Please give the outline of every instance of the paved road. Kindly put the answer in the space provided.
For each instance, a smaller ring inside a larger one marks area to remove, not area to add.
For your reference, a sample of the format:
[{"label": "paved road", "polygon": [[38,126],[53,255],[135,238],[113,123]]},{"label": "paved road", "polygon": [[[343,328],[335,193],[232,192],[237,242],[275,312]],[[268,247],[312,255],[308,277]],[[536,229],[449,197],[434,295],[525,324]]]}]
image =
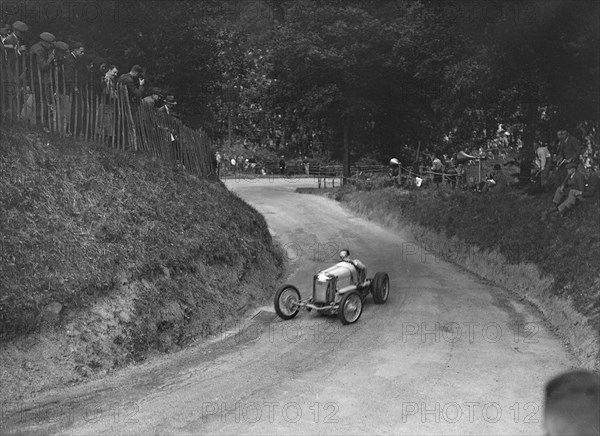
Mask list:
[{"label": "paved road", "polygon": [[4,430],[44,434],[51,432],[71,434],[527,434],[541,434],[542,396],[544,381],[574,364],[558,338],[546,329],[537,315],[502,291],[439,259],[438,254],[421,250],[407,235],[395,234],[355,216],[327,198],[294,193],[296,187],[317,185],[311,180],[264,180],[256,181],[228,180],[227,186],[265,215],[274,237],[281,242],[290,261],[289,282],[298,285],[307,296],[313,273],[336,261],[337,252],[344,246],[367,265],[369,276],[380,270],[389,272],[392,290],[387,305],[374,305],[370,296],[357,324],[343,327],[337,319],[303,311],[296,319],[279,323],[269,306],[261,309],[254,318],[232,330],[224,339],[196,347],[157,361],[124,370],[115,376],[39,399],[40,408],[26,407],[18,421],[13,414]]}]

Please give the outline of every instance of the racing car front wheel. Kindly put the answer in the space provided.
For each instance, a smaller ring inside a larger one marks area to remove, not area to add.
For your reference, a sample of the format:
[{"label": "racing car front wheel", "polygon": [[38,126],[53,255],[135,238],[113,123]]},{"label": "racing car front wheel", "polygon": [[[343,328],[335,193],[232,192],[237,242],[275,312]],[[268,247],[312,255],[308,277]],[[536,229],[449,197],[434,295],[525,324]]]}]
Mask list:
[{"label": "racing car front wheel", "polygon": [[376,304],[382,304],[386,302],[388,298],[389,294],[389,277],[387,273],[377,272],[374,277],[371,285],[372,289],[373,299]]},{"label": "racing car front wheel", "polygon": [[274,299],[275,310],[278,316],[285,320],[293,319],[297,315],[299,311],[300,293],[296,287],[291,285],[284,285],[277,290]]},{"label": "racing car front wheel", "polygon": [[348,293],[344,295],[340,303],[339,310],[339,318],[343,324],[350,324],[356,322],[360,317],[362,312],[363,304],[361,296],[358,292],[353,291]]}]

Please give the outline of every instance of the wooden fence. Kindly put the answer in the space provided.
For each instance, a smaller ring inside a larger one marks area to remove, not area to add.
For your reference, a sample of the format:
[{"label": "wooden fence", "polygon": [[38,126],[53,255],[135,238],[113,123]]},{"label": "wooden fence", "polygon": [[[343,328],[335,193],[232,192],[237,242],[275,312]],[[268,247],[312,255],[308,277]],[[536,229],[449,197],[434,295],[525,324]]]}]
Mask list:
[{"label": "wooden fence", "polygon": [[203,131],[189,128],[180,119],[137,99],[133,101],[129,98],[127,88],[118,84],[112,90],[101,87],[101,77],[88,72],[75,72],[70,78],[65,75],[65,64],[57,61],[44,71],[40,69],[35,54],[28,51],[21,52],[0,46],[0,123],[25,123],[64,136],[72,136],[86,142],[101,144],[120,149],[146,152],[179,166],[204,179],[216,175],[210,148],[210,140]]}]

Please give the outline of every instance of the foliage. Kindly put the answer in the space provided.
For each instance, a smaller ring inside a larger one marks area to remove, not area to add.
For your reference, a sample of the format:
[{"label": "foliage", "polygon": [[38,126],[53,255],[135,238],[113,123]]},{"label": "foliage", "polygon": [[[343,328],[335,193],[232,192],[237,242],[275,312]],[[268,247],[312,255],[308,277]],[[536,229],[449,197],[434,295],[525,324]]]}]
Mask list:
[{"label": "foliage", "polygon": [[[177,95],[190,123],[204,126],[214,137],[224,141],[242,140],[288,154],[318,154],[341,158],[344,133],[349,139],[352,160],[370,152],[385,160],[408,148],[407,156],[414,160],[417,149],[441,154],[484,146],[494,140],[499,123],[510,130],[513,147],[519,139],[525,144],[525,158],[532,153],[534,139],[552,143],[559,128],[574,130],[578,123],[600,119],[599,3],[594,1],[569,1],[503,0],[491,3],[457,0],[450,3],[436,0],[348,0],[238,0],[230,2],[207,0],[100,2],[81,0],[70,15],[57,20],[41,13],[32,25],[34,34],[47,29],[60,37],[78,39],[86,43],[95,57],[116,62],[122,72],[136,62],[146,67],[149,80]],[[25,0],[22,8],[5,8],[3,22],[29,18],[21,12],[40,8],[40,2]],[[102,13],[90,20],[90,11],[100,7]]]}]

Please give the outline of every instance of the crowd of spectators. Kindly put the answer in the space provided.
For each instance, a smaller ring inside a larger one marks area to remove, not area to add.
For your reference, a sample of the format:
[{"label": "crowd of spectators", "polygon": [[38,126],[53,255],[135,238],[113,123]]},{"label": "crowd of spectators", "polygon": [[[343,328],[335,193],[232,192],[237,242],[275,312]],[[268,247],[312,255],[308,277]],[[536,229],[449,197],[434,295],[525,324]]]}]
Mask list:
[{"label": "crowd of spectators", "polygon": [[[150,88],[145,77],[143,68],[138,65],[133,65],[128,72],[119,76],[119,70],[117,66],[86,51],[82,43],[68,39],[62,41],[50,32],[41,32],[37,42],[28,25],[21,21],[16,21],[12,24],[4,24],[0,29],[0,54],[5,62],[9,82],[14,82],[24,95],[24,104],[18,118],[27,121],[33,114],[34,94],[40,95],[49,113],[53,113],[56,94],[60,94],[62,107],[70,112],[70,96],[79,94],[85,86],[98,91],[103,102],[108,103],[117,96],[118,84],[122,84],[127,90],[131,103],[144,103],[148,107],[153,107],[171,116],[179,118],[180,114],[176,109],[177,102],[173,96],[156,87]],[[112,134],[113,108],[105,103],[102,128],[109,138]],[[36,77],[36,71],[24,71],[22,65],[29,65],[25,62],[21,62],[21,57],[27,54],[31,55],[31,65],[39,69],[39,81]],[[53,82],[52,70],[56,67],[60,75],[57,87]],[[41,115],[37,113],[37,123]]]},{"label": "crowd of spectators", "polygon": [[[509,134],[503,129],[499,129],[493,148],[473,150],[468,153],[460,152],[454,156],[438,155],[428,149],[409,167],[403,167],[400,161],[394,157],[390,162],[388,174],[400,185],[409,186],[417,181],[418,186],[429,185],[437,189],[444,185],[454,188],[468,189],[484,194],[504,194],[525,179],[527,183],[525,192],[531,193],[554,192],[551,210],[544,215],[564,215],[581,200],[600,198],[600,149],[596,129],[589,126],[587,131],[581,131],[584,144],[576,137],[565,130],[558,130],[555,143],[549,144],[535,141],[535,157],[531,174],[522,175],[510,172],[511,165],[519,166],[518,155],[524,155],[521,142],[514,151],[507,147]],[[478,174],[477,180],[473,177],[467,177],[468,172]]]}]

